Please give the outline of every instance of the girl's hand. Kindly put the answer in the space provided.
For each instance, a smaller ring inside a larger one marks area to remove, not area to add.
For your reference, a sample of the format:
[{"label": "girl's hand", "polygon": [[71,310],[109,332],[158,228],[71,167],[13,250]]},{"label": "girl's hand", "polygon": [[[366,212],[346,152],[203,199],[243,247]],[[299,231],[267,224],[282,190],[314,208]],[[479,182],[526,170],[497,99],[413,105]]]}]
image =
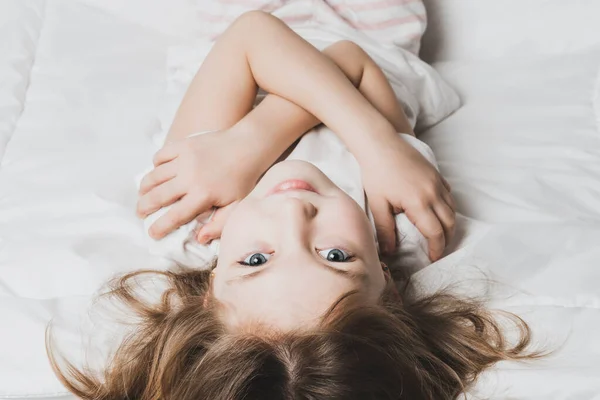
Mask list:
[{"label": "girl's hand", "polygon": [[225,224],[229,216],[239,202],[236,201],[222,208],[217,209],[210,221],[201,226],[196,233],[196,240],[201,244],[208,244],[212,241],[220,238]]},{"label": "girl's hand", "polygon": [[141,219],[163,207],[174,204],[172,208],[149,228],[149,236],[159,239],[214,207],[224,207],[245,197],[254,187],[262,172],[260,152],[248,151],[254,147],[242,134],[227,130],[218,132],[213,132],[191,137],[167,144],[155,154],[153,161],[155,168],[143,178],[140,185],[137,213]]},{"label": "girl's hand", "polygon": [[401,138],[397,137],[398,140],[375,144],[369,157],[363,157],[364,163],[357,156],[362,171],[364,187],[375,222],[380,248],[384,254],[394,253],[397,245],[395,215],[404,212],[410,220],[429,241],[429,256],[432,261],[439,260],[446,245],[454,234],[455,220],[455,203],[450,191],[450,186],[429,161]]}]

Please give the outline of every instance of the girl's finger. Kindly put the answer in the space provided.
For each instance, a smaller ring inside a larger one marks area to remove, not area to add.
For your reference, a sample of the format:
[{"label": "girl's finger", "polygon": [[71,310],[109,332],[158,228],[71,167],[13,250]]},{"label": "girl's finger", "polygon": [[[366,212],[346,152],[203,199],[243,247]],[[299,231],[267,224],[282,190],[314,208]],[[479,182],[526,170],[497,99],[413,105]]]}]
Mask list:
[{"label": "girl's finger", "polygon": [[448,181],[442,176],[441,175],[441,179],[444,186],[448,191],[449,192],[451,192],[451,187]]},{"label": "girl's finger", "polygon": [[198,215],[213,207],[208,198],[200,199],[196,196],[186,194],[163,215],[153,223],[149,230],[149,235],[155,239],[160,239],[180,227],[191,221]]},{"label": "girl's finger", "polygon": [[138,216],[142,217],[142,218],[158,210],[163,207],[171,205],[185,194],[185,190],[181,188],[177,179],[172,179],[162,184],[157,186],[141,197],[138,202],[137,209]]},{"label": "girl's finger", "polygon": [[443,253],[446,244],[444,228],[441,223],[436,214],[432,208],[422,208],[416,211],[410,210],[406,210],[406,214],[409,219],[423,235],[428,240],[429,248],[429,257],[432,262],[437,261]]},{"label": "girl's finger", "polygon": [[161,149],[156,152],[153,158],[153,163],[155,167],[175,159],[179,156],[178,147],[174,144],[165,144]]},{"label": "girl's finger", "polygon": [[446,190],[442,191],[442,196],[447,205],[451,208],[453,212],[456,212],[456,203],[452,194],[448,191],[444,191]]},{"label": "girl's finger", "polygon": [[379,246],[381,253],[386,255],[391,254],[395,251],[397,242],[396,233],[396,225],[392,208],[386,200],[370,200],[369,204],[374,220]]},{"label": "girl's finger", "polygon": [[449,244],[454,236],[455,230],[455,219],[456,215],[450,206],[443,201],[440,201],[433,207],[436,214],[444,229],[445,243],[447,246]]},{"label": "girl's finger", "polygon": [[198,230],[196,238],[199,243],[203,244],[207,244],[214,240],[219,239],[224,228],[225,224],[233,210],[238,203],[239,202],[234,202],[224,207],[217,209],[214,214],[210,221],[205,224]]},{"label": "girl's finger", "polygon": [[175,159],[171,162],[168,162],[160,165],[145,175],[140,183],[139,191],[139,195],[144,195],[149,192],[153,188],[166,182],[174,178],[177,174]]}]

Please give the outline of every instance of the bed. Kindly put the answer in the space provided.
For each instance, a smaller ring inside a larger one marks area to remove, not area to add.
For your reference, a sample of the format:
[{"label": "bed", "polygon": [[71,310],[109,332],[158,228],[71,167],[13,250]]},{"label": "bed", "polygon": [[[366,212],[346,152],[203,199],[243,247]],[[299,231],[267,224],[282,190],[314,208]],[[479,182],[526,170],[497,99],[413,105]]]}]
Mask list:
[{"label": "bed", "polygon": [[[546,359],[525,364],[502,363],[483,375],[469,394],[470,398],[513,399],[600,399],[600,36],[597,31],[600,3],[594,0],[427,0],[429,26],[420,52],[459,93],[463,106],[443,122],[423,133],[422,137],[435,151],[442,171],[451,184],[461,213],[486,227],[485,233],[460,232],[466,239],[458,250],[414,276],[428,290],[453,281],[468,292],[489,296],[492,305],[521,314],[533,327],[536,343],[556,351]],[[0,0],[0,398],[70,399],[53,375],[45,356],[43,331],[51,318],[67,348],[76,353],[81,335],[74,316],[82,315],[99,286],[115,274],[144,267],[164,267],[164,263],[149,256],[141,223],[134,214],[136,192],[133,177],[144,169],[153,150],[152,136],[156,133],[164,90],[168,49],[196,33],[194,12],[187,0]],[[495,281],[495,285],[473,285],[479,274]]]}]

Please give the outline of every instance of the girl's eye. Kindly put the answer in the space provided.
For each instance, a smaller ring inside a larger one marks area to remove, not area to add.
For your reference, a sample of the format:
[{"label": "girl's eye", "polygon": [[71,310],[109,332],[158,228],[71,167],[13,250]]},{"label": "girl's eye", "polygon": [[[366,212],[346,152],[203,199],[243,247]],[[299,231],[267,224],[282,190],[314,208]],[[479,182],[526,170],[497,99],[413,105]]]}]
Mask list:
[{"label": "girl's eye", "polygon": [[259,266],[266,263],[270,258],[272,254],[264,253],[253,253],[247,257],[242,261],[239,262],[240,264],[248,266]]},{"label": "girl's eye", "polygon": [[319,253],[322,257],[328,261],[333,262],[346,262],[351,260],[352,256],[343,250],[335,248],[320,250]]}]

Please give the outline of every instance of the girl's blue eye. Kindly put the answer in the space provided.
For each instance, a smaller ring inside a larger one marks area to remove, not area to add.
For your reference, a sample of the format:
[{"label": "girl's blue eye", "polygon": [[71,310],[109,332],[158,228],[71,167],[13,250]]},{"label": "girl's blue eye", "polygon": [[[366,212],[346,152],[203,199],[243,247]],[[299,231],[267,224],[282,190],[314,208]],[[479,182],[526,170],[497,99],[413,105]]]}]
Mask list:
[{"label": "girl's blue eye", "polygon": [[240,264],[248,266],[259,266],[266,263],[270,258],[272,254],[264,253],[253,253],[247,257],[242,261],[240,261]]},{"label": "girl's blue eye", "polygon": [[336,248],[332,248],[330,249],[320,250],[319,253],[322,257],[328,261],[333,262],[346,262],[351,260],[352,256],[343,250]]}]

